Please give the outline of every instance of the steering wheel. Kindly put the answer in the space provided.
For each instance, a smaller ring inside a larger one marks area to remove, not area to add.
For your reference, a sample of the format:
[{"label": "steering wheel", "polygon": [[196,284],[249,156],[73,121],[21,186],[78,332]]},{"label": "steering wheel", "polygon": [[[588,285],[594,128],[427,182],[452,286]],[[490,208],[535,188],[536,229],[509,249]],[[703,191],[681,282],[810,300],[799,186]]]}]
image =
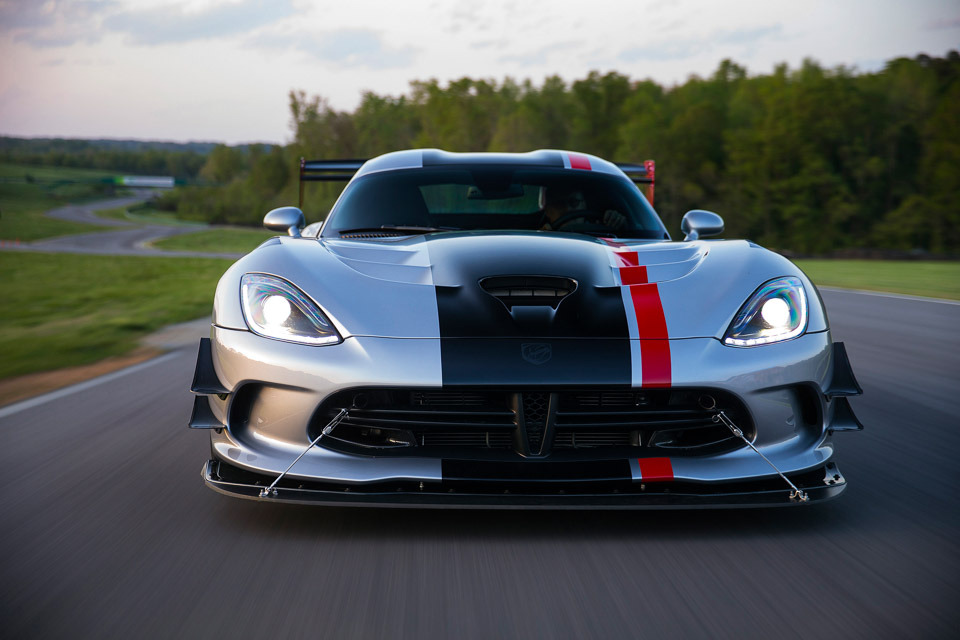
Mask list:
[{"label": "steering wheel", "polygon": [[603,214],[598,212],[585,209],[580,209],[568,212],[549,224],[553,230],[559,230],[564,226],[569,223],[579,219],[590,220],[602,223],[603,218]]}]

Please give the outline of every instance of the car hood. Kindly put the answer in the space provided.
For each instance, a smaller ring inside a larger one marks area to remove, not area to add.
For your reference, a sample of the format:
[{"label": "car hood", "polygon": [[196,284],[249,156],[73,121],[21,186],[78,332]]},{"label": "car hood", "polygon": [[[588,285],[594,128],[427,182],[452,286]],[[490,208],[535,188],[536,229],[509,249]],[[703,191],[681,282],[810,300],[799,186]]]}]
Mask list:
[{"label": "car hood", "polygon": [[344,336],[373,336],[403,338],[474,338],[497,337],[600,338],[618,337],[663,338],[661,333],[645,335],[646,322],[634,323],[634,333],[628,333],[631,289],[639,285],[660,301],[669,338],[721,337],[737,310],[757,287],[770,278],[803,274],[787,260],[746,241],[703,241],[689,242],[633,241],[616,242],[583,235],[547,232],[448,232],[398,238],[313,240],[284,238],[266,244],[235,264],[220,283],[214,321],[223,327],[242,321],[238,305],[239,278],[246,272],[270,273],[289,280],[315,300]]}]

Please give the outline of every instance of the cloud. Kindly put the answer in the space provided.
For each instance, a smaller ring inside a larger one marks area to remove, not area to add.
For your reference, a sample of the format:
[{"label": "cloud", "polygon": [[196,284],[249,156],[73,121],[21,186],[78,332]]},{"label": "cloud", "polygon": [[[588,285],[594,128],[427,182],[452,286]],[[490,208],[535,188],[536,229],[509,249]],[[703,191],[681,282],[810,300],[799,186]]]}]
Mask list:
[{"label": "cloud", "polygon": [[30,2],[4,1],[0,0],[0,33],[11,34],[15,42],[25,42],[37,48],[47,48],[67,46],[80,41],[94,42],[100,39],[97,33],[101,16],[117,7],[115,0],[89,0],[74,2],[50,0],[46,2]]},{"label": "cloud", "polygon": [[0,1],[0,31],[8,32],[13,30],[47,27],[53,26],[62,21],[85,21],[99,14],[116,6],[116,2],[112,0],[90,0],[75,2],[51,0],[44,2],[39,1],[31,2],[18,2],[14,0]]},{"label": "cloud", "polygon": [[136,11],[123,11],[107,17],[102,24],[108,29],[128,35],[134,44],[155,45],[216,38],[248,32],[292,15],[294,10],[289,0],[246,0],[236,3],[224,4],[201,11],[187,11],[181,4]]},{"label": "cloud", "polygon": [[956,29],[960,28],[960,17],[953,18],[941,18],[929,21],[923,25],[924,30],[932,31],[937,30]]},{"label": "cloud", "polygon": [[584,45],[585,41],[565,41],[550,44],[529,52],[502,56],[497,60],[501,62],[515,63],[521,66],[533,66],[546,64],[549,56],[556,51],[568,51],[578,49]]},{"label": "cloud", "polygon": [[743,28],[731,30],[723,30],[715,32],[709,40],[724,44],[737,44],[746,46],[751,45],[768,38],[781,35],[782,31],[782,26],[778,24],[751,28]]},{"label": "cloud", "polygon": [[713,49],[718,45],[730,45],[742,47],[745,53],[751,53],[756,45],[763,40],[782,35],[782,27],[779,23],[766,26],[728,30],[717,30],[702,38],[673,39],[664,43],[654,43],[621,51],[618,57],[623,62],[676,60],[691,58]]},{"label": "cloud", "polygon": [[634,62],[642,60],[649,61],[661,61],[691,58],[703,51],[704,47],[702,43],[694,41],[676,42],[660,45],[649,45],[641,47],[635,47],[621,51],[617,58],[625,62]]},{"label": "cloud", "polygon": [[276,34],[252,39],[248,44],[252,47],[279,50],[292,50],[302,52],[322,61],[334,63],[342,68],[361,67],[372,69],[381,69],[401,67],[409,65],[418,49],[408,46],[398,48],[387,46],[378,32],[366,29],[340,29],[340,30],[315,34],[301,33],[288,35]]},{"label": "cloud", "polygon": [[91,43],[97,42],[109,31],[127,35],[133,45],[155,45],[225,37],[250,31],[292,15],[294,11],[290,0],[243,0],[236,2],[222,3],[200,11],[190,11],[180,2],[144,9],[122,9],[116,0],[54,0],[26,2],[15,0],[0,0],[0,33],[11,33],[15,41],[28,43],[36,48],[64,47],[81,41]]},{"label": "cloud", "polygon": [[486,49],[494,47],[499,48],[506,47],[510,42],[507,38],[501,38],[499,39],[493,39],[473,42],[469,44],[469,47],[473,49]]}]

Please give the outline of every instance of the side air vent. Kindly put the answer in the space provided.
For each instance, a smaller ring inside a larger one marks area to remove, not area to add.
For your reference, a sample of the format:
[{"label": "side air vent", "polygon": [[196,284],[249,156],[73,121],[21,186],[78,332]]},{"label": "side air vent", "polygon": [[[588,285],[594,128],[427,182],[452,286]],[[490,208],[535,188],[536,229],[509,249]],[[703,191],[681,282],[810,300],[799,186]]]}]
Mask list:
[{"label": "side air vent", "polygon": [[562,300],[577,289],[577,282],[569,278],[550,276],[492,276],[480,280],[479,284],[488,294],[496,298],[510,310],[515,306],[548,306],[556,310]]}]

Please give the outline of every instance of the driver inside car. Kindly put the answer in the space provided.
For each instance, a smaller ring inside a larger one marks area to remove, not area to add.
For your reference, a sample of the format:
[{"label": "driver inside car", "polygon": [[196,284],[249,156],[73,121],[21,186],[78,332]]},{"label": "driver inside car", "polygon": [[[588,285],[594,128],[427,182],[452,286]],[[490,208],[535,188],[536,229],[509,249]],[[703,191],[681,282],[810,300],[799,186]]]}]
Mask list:
[{"label": "driver inside car", "polygon": [[541,187],[540,192],[540,204],[543,214],[540,230],[560,230],[570,224],[581,225],[588,224],[592,221],[614,230],[626,228],[626,217],[615,210],[609,209],[601,215],[593,213],[587,209],[587,203],[582,191],[578,190],[565,190],[555,187],[551,188]]}]

